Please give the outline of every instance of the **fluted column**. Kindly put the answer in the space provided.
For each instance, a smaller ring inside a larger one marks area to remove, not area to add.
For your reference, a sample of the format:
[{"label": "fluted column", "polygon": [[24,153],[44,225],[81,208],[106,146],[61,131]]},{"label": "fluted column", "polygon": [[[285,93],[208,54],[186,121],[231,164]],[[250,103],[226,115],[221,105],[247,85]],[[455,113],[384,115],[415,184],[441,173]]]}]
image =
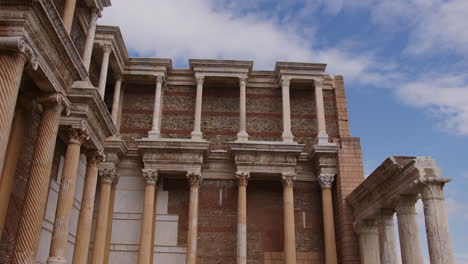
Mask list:
[{"label": "fluted column", "polygon": [[284,235],[284,254],[285,264],[296,264],[296,250],[295,231],[294,208],[294,201],[293,186],[295,179],[295,174],[289,173],[283,173],[282,177],[283,191],[283,199]]},{"label": "fluted column", "polygon": [[394,216],[394,209],[382,209],[377,221],[378,225],[380,256],[381,264],[397,264],[398,260],[396,248],[396,239],[395,232],[393,214]]},{"label": "fluted column", "polygon": [[202,96],[203,90],[204,76],[196,76],[197,87],[196,96],[195,114],[194,121],[194,129],[191,134],[191,139],[201,140],[203,137],[201,130],[201,125],[202,105]]},{"label": "fluted column", "polygon": [[197,231],[198,223],[198,208],[199,188],[202,180],[201,173],[197,172],[188,172],[186,175],[190,185],[189,211],[188,226],[187,249],[186,264],[195,264],[197,256],[197,239],[198,235]]},{"label": "fluted column", "polygon": [[282,138],[284,142],[293,142],[293,136],[291,130],[291,121],[290,100],[290,82],[291,78],[289,77],[283,77],[281,78],[282,84],[281,82],[282,90],[282,107],[283,125],[283,129]]},{"label": "fluted column", "polygon": [[108,70],[110,55],[110,54],[112,50],[112,45],[110,44],[104,44],[100,46],[103,50],[103,54],[101,68],[98,89],[102,99],[104,99]]},{"label": "fluted column", "polygon": [[37,141],[35,147],[31,160],[31,169],[25,195],[22,216],[20,220],[15,247],[12,256],[12,264],[34,263],[36,256],[47,199],[51,169],[58,130],[60,115],[65,106],[68,110],[69,105],[67,100],[60,94],[53,94],[39,99],[38,102],[43,105],[44,109],[38,131]]},{"label": "fluted column", "polygon": [[379,264],[380,262],[379,241],[377,225],[374,220],[363,220],[355,225],[355,230],[359,237],[359,241],[361,256],[361,264]]},{"label": "fluted column", "polygon": [[116,78],[114,89],[113,101],[111,115],[113,121],[116,126],[117,126],[119,112],[120,101],[121,93],[122,75],[117,75]]},{"label": "fluted column", "polygon": [[8,142],[13,119],[20,84],[25,64],[29,60],[33,68],[37,70],[38,64],[32,49],[21,37],[0,37],[0,51],[3,51],[0,55],[0,96],[1,100],[0,111],[0,171],[4,170],[3,169]]},{"label": "fluted column", "polygon": [[91,10],[91,17],[88,26],[84,49],[83,50],[82,57],[83,63],[87,71],[89,71],[91,60],[94,42],[97,23],[98,18],[102,17],[101,16],[101,11],[97,8],[95,8]]},{"label": "fluted column", "polygon": [[76,180],[78,169],[80,152],[82,143],[89,138],[87,132],[81,128],[70,128],[66,130],[67,145],[60,186],[58,197],[51,243],[49,255],[47,262],[49,264],[67,263],[66,254],[69,231],[69,224],[71,212],[73,204]]},{"label": "fluted column", "polygon": [[238,180],[238,206],[237,215],[238,213],[237,220],[237,264],[246,264],[247,262],[247,216],[247,186],[250,176],[249,172],[239,171],[235,174]]},{"label": "fluted column", "polygon": [[105,157],[102,151],[92,151],[87,153],[87,163],[84,186],[82,197],[81,207],[78,221],[76,238],[72,263],[75,264],[87,264],[90,238],[91,236],[92,221],[98,174],[98,167]]},{"label": "fluted column", "polygon": [[63,8],[62,18],[64,26],[67,32],[70,33],[72,28],[72,24],[73,22],[76,4],[76,0],[65,0],[64,9]]},{"label": "fluted column", "polygon": [[17,108],[13,122],[6,153],[5,164],[3,168],[2,174],[0,178],[0,236],[1,236],[3,229],[8,209],[9,202],[15,180],[15,174],[19,157],[21,152],[20,151],[23,141],[24,134],[25,128],[25,119],[26,119],[24,111],[21,106]]},{"label": "fluted column", "polygon": [[153,222],[155,198],[156,189],[156,185],[158,178],[158,171],[150,169],[143,169],[143,175],[145,182],[145,186],[144,201],[142,221],[140,235],[140,244],[138,260],[138,264],[149,264],[152,262],[153,252]]},{"label": "fluted column", "polygon": [[323,219],[324,229],[325,251],[325,264],[337,264],[337,256],[336,243],[334,222],[333,207],[332,195],[331,190],[336,173],[335,171],[332,172],[322,171],[318,177],[319,183],[321,187],[322,191],[322,201]]},{"label": "fluted column", "polygon": [[239,141],[247,141],[248,139],[248,134],[246,131],[246,89],[247,77],[242,75],[239,79],[240,89],[240,129],[236,139]]},{"label": "fluted column", "polygon": [[160,129],[161,121],[162,115],[161,117],[162,110],[161,112],[162,104],[162,85],[164,81],[165,77],[164,75],[157,75],[156,78],[156,84],[153,114],[152,127],[151,131],[149,133],[149,138],[156,138],[154,139],[160,138]]},{"label": "fluted column", "polygon": [[325,113],[323,95],[323,80],[321,79],[316,79],[315,81],[314,79],[315,91],[316,112],[317,116],[317,144],[324,144],[328,143],[328,135],[326,131],[326,124]]},{"label": "fluted column", "polygon": [[417,214],[416,210],[415,205],[418,199],[418,195],[412,195],[408,196],[404,196],[400,197],[396,209],[401,250],[402,264],[422,264],[423,262],[421,250],[417,220]]},{"label": "fluted column", "polygon": [[115,170],[107,168],[102,168],[104,169],[99,169],[99,175],[101,182],[101,187],[99,201],[99,206],[97,215],[96,220],[93,254],[91,264],[102,264],[104,261],[104,255],[106,239],[106,235],[108,220],[108,216],[109,204],[111,192],[112,182],[116,180],[117,176]]},{"label": "fluted column", "polygon": [[424,211],[426,231],[430,261],[431,264],[453,264],[455,263],[447,215],[445,205],[443,189],[444,184],[449,181],[449,179],[435,178],[429,178],[422,181],[423,184],[422,199],[424,206]]}]

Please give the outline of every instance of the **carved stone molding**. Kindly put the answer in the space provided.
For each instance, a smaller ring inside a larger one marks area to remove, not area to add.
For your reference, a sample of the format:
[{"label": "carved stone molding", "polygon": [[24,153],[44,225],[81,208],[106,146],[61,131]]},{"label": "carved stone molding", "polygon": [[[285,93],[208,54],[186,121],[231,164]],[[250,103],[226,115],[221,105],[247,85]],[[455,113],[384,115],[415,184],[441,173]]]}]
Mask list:
[{"label": "carved stone molding", "polygon": [[187,179],[188,179],[190,186],[199,186],[201,184],[202,180],[201,173],[192,171],[188,171],[186,175]]},{"label": "carved stone molding", "polygon": [[118,181],[118,177],[116,173],[115,169],[111,168],[100,168],[99,171],[99,177],[101,180],[101,181],[109,183],[115,183]]},{"label": "carved stone molding", "polygon": [[63,109],[65,109],[66,116],[70,115],[70,111],[71,105],[68,99],[63,94],[59,93],[52,93],[54,94],[49,94],[42,97],[38,98],[37,102],[46,108],[53,107],[59,107]]},{"label": "carved stone molding", "polygon": [[332,188],[333,183],[335,178],[336,173],[334,172],[321,172],[318,178],[319,183],[322,189],[324,189],[328,188],[328,189]]},{"label": "carved stone molding", "polygon": [[32,48],[26,41],[23,37],[0,37],[0,50],[9,50],[15,52],[19,52],[25,55],[29,62],[31,66],[34,70],[37,70],[39,65],[36,54]]},{"label": "carved stone molding", "polygon": [[88,164],[92,164],[99,165],[100,163],[105,161],[106,156],[103,150],[89,150],[91,151],[87,151],[86,155]]},{"label": "carved stone molding", "polygon": [[143,177],[144,179],[146,184],[150,184],[154,185],[157,183],[159,176],[159,171],[157,170],[145,168],[143,169],[142,170]]},{"label": "carved stone molding", "polygon": [[77,128],[69,127],[68,129],[67,127],[66,134],[67,144],[81,144],[90,138],[85,128]]},{"label": "carved stone molding", "polygon": [[238,185],[241,186],[247,186],[248,182],[250,178],[250,173],[246,171],[237,171],[236,173],[236,177],[238,181]]},{"label": "carved stone molding", "polygon": [[294,183],[294,182],[296,179],[296,174],[294,173],[283,173],[282,176],[281,180],[283,185],[283,187],[293,187]]}]

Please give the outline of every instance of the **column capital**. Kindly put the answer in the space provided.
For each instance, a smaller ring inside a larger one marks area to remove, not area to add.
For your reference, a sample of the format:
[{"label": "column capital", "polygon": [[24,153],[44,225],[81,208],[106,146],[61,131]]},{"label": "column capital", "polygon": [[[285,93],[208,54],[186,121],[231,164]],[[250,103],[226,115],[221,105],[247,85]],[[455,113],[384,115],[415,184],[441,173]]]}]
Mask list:
[{"label": "column capital", "polygon": [[293,187],[294,182],[296,179],[296,175],[295,173],[291,173],[287,172],[289,173],[282,173],[281,180],[284,188],[285,187]]},{"label": "column capital", "polygon": [[114,183],[118,181],[118,177],[116,173],[115,169],[111,168],[100,168],[99,170],[99,174],[98,174],[101,181],[108,183]]},{"label": "column capital", "polygon": [[33,69],[36,70],[38,69],[39,63],[37,59],[37,56],[33,49],[27,42],[24,37],[0,37],[0,49],[3,50],[9,50],[9,51],[22,53],[27,59]]},{"label": "column capital", "polygon": [[90,10],[91,16],[91,20],[93,21],[97,21],[97,19],[102,17],[102,13],[100,9],[98,8],[91,8]]},{"label": "column capital", "polygon": [[244,171],[237,171],[236,173],[236,177],[238,181],[238,185],[241,186],[247,186],[248,182],[250,178],[250,172]]},{"label": "column capital", "polygon": [[89,164],[95,164],[96,166],[105,161],[106,156],[103,150],[90,150],[86,152],[87,162]]},{"label": "column capital", "polygon": [[240,75],[242,76],[239,76],[239,81],[241,85],[246,85],[248,77],[249,76],[244,75]]},{"label": "column capital", "polygon": [[164,83],[165,79],[165,75],[163,74],[159,74],[155,75],[156,77],[157,84],[161,84],[162,85]]},{"label": "column capital", "polygon": [[67,98],[67,97],[60,93],[53,93],[51,94],[45,95],[39,98],[38,98],[37,102],[43,106],[45,108],[56,107],[60,107],[61,109],[65,109],[66,116],[67,115],[71,114],[70,113],[71,104]]},{"label": "column capital", "polygon": [[323,87],[323,79],[321,78],[314,78],[314,84],[316,88],[321,87]]},{"label": "column capital", "polygon": [[204,81],[205,77],[204,75],[195,75],[195,80],[196,78],[197,85],[202,85]]},{"label": "column capital", "polygon": [[148,168],[143,168],[142,171],[143,177],[145,181],[145,184],[150,185],[154,185],[157,183],[159,176],[159,170],[150,169]]},{"label": "column capital", "polygon": [[108,54],[112,52],[112,44],[102,44],[100,45],[104,53],[108,53]]},{"label": "column capital", "polygon": [[354,224],[354,228],[357,234],[361,235],[361,234],[365,233],[378,234],[378,227],[376,221],[372,219],[367,219],[369,220],[361,220],[355,223]]},{"label": "column capital", "polygon": [[293,79],[289,76],[282,76],[281,78],[282,86],[288,86],[290,85],[290,81]]},{"label": "column capital", "polygon": [[322,189],[331,189],[335,178],[336,173],[330,172],[321,172],[319,176],[317,177],[320,185]]},{"label": "column capital", "polygon": [[396,202],[396,206],[395,211],[396,209],[397,214],[403,215],[408,214],[417,214],[416,212],[415,205],[418,199],[419,199],[419,195],[401,195]]},{"label": "column capital", "polygon": [[421,183],[423,188],[421,197],[423,201],[430,200],[445,200],[443,190],[445,184],[451,181],[451,179],[438,177],[431,177],[429,178],[424,178],[420,180]]},{"label": "column capital", "polygon": [[116,82],[119,81],[121,81],[122,83],[123,79],[123,74],[121,73],[116,73],[115,75],[114,73],[114,78]]},{"label": "column capital", "polygon": [[68,127],[66,130],[66,138],[67,144],[78,144],[80,145],[89,139],[89,135],[86,130],[85,128],[78,128]]},{"label": "column capital", "polygon": [[199,186],[201,184],[202,180],[201,173],[199,172],[192,171],[188,171],[186,174],[186,178],[188,179],[190,186]]}]

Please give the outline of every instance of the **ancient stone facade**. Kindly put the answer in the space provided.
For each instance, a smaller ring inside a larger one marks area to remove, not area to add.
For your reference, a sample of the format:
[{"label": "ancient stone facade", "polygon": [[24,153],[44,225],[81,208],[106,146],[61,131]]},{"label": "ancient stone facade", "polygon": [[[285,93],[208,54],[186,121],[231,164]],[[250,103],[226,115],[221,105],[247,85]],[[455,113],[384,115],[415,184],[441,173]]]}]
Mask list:
[{"label": "ancient stone facade", "polygon": [[[396,263],[391,219],[394,211],[398,214],[403,263],[421,263],[420,255],[407,253],[419,245],[418,237],[410,234],[414,227],[414,202],[422,193],[432,263],[453,263],[442,189],[445,180],[430,159],[420,158],[390,158],[364,182],[360,141],[350,135],[343,77],[325,74],[326,65],[317,63],[280,62],[270,71],[254,71],[252,61],[190,60],[188,69],[174,69],[170,59],[130,58],[118,27],[97,25],[101,10],[111,5],[109,0],[78,1],[70,0],[40,0],[36,1],[0,1],[0,8],[0,178],[0,263],[28,264],[33,263],[116,264],[139,263],[190,264],[235,263],[239,264],[372,263]],[[393,190],[380,190],[381,186],[391,186]]]}]

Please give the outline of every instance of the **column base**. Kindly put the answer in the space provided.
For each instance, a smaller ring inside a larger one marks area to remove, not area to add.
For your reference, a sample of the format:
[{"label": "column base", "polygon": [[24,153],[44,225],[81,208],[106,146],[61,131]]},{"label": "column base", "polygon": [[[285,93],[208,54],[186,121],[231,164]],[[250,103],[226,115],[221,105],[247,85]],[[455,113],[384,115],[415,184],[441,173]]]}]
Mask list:
[{"label": "column base", "polygon": [[203,139],[203,135],[201,131],[193,131],[191,134],[191,139],[196,140],[201,140]]},{"label": "column base", "polygon": [[48,264],[67,264],[67,260],[66,259],[52,258],[48,258],[46,262]]},{"label": "column base", "polygon": [[152,131],[154,130],[148,132],[148,138],[151,139],[159,139],[161,134],[159,131]]},{"label": "column base", "polygon": [[238,133],[237,136],[237,141],[239,141],[243,142],[248,141],[248,138],[249,136],[246,131],[242,131]]},{"label": "column base", "polygon": [[327,133],[321,132],[319,133],[318,134],[316,140],[316,144],[320,145],[324,145],[329,144],[329,137]]},{"label": "column base", "polygon": [[290,132],[283,132],[282,135],[283,142],[287,142],[290,143],[294,142],[294,137],[292,133]]}]

